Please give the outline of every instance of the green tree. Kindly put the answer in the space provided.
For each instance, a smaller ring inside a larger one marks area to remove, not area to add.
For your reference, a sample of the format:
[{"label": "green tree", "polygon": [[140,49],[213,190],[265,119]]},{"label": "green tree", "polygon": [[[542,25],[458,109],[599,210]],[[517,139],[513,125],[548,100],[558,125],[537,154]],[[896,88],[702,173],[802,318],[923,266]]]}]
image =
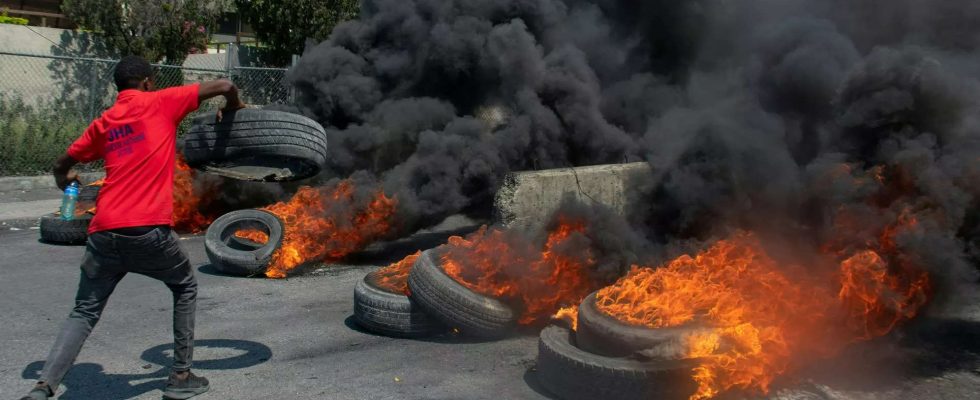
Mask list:
[{"label": "green tree", "polygon": [[96,32],[105,40],[107,46],[116,53],[140,55],[151,62],[162,62],[173,65],[180,65],[190,52],[205,51],[209,32],[215,25],[218,17],[231,8],[231,0],[63,0],[62,11],[82,28]]},{"label": "green tree", "polygon": [[337,24],[357,17],[359,10],[359,0],[236,0],[237,9],[254,29],[258,40],[269,47],[265,50],[271,64],[287,65],[292,54],[301,54],[308,38],[318,41],[326,39]]}]

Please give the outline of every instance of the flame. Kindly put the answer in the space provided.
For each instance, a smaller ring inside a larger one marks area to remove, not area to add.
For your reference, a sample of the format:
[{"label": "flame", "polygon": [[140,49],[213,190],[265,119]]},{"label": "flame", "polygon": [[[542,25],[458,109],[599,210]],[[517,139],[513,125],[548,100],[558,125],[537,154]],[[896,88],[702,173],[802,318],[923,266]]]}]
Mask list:
[{"label": "flame", "polygon": [[279,202],[263,209],[278,216],[284,225],[284,239],[279,249],[274,254],[265,275],[271,278],[284,278],[290,270],[309,261],[336,261],[355,251],[359,250],[388,233],[392,229],[391,222],[396,203],[395,199],[386,197],[380,188],[366,204],[356,204],[353,181],[345,180],[321,188],[301,187],[288,202]]},{"label": "flame", "polygon": [[235,235],[236,237],[245,239],[257,243],[264,244],[268,242],[269,238],[268,234],[266,232],[256,229],[245,229],[236,232]]},{"label": "flame", "polygon": [[103,186],[104,184],[104,179],[100,179],[85,185],[88,186]]},{"label": "flame", "polygon": [[576,304],[598,285],[589,277],[588,271],[595,263],[590,251],[579,246],[568,246],[575,235],[585,231],[585,223],[560,217],[558,225],[548,233],[547,239],[541,251],[516,237],[509,231],[484,227],[467,237],[451,237],[441,258],[443,268],[447,274],[471,290],[491,297],[504,299],[521,304],[522,312],[517,323],[525,325],[532,324],[547,318],[563,305]]},{"label": "flame", "polygon": [[196,172],[186,164],[182,155],[178,154],[176,160],[175,167],[173,197],[173,214],[174,228],[178,231],[182,232],[197,233],[203,231],[215,218],[201,214],[200,207],[202,200],[202,195],[195,190],[194,180]]},{"label": "flame", "polygon": [[413,265],[420,256],[422,252],[418,251],[408,256],[403,259],[377,271],[378,280],[374,283],[380,288],[393,293],[398,293],[411,294],[407,283],[409,274]]},{"label": "flame", "polygon": [[767,254],[754,234],[741,232],[731,238],[719,241],[694,256],[684,255],[669,261],[656,269],[634,266],[629,273],[614,284],[597,291],[597,308],[602,312],[627,323],[655,328],[692,324],[708,328],[685,338],[687,357],[702,360],[692,373],[699,387],[690,399],[707,399],[732,388],[754,390],[765,394],[776,377],[796,367],[805,360],[833,355],[851,343],[886,334],[899,323],[913,317],[927,301],[928,275],[910,266],[906,269],[891,270],[875,249],[865,249],[839,262],[839,275],[826,279],[802,271],[800,266],[779,264]]},{"label": "flame", "polygon": [[850,315],[847,320],[852,330],[859,333],[858,339],[866,340],[887,334],[901,322],[913,318],[919,309],[928,302],[929,282],[928,275],[923,271],[912,269],[897,271],[890,270],[888,265],[875,251],[867,250],[858,253],[841,262],[841,287],[837,295]]},{"label": "flame", "polygon": [[572,330],[577,330],[578,324],[578,305],[572,305],[560,308],[553,316],[554,319],[565,320],[568,322]]}]

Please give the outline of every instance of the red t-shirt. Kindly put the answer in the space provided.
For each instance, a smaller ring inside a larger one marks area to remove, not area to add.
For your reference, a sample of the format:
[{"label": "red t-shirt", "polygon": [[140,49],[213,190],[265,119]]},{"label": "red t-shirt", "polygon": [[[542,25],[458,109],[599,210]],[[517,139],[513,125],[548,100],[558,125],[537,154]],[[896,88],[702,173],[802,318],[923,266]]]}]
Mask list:
[{"label": "red t-shirt", "polygon": [[119,93],[115,104],[92,123],[68,149],[68,155],[81,163],[104,159],[106,175],[96,203],[97,211],[88,228],[88,233],[127,227],[158,225],[172,225],[173,201],[172,196],[176,148],[176,127],[187,114],[198,108],[198,83],[151,92],[125,90]]}]

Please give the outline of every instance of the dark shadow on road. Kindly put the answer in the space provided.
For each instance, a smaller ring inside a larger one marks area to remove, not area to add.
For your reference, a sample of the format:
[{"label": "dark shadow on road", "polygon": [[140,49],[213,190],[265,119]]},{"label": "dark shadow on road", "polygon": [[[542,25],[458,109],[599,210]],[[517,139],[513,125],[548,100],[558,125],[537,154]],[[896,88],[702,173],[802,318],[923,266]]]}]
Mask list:
[{"label": "dark shadow on road", "polygon": [[[264,344],[252,341],[224,339],[195,340],[195,354],[201,354],[200,349],[205,348],[238,350],[245,353],[229,358],[215,359],[195,359],[193,367],[196,370],[226,370],[248,368],[268,361],[272,355],[271,349]],[[173,344],[168,343],[159,345],[144,351],[140,359],[159,365],[170,366],[172,361],[165,351],[172,350]]]},{"label": "dark shadow on road", "polygon": [[[140,358],[150,363],[144,367],[148,372],[136,374],[110,374],[105,372],[102,365],[91,363],[81,363],[74,365],[65,377],[62,384],[66,389],[59,399],[68,400],[86,400],[90,399],[119,400],[134,398],[155,390],[162,390],[169,374],[169,367],[172,363],[172,358],[166,353],[173,348],[172,342],[152,347],[143,352]],[[231,370],[248,368],[268,361],[272,355],[271,349],[263,344],[251,341],[223,339],[208,339],[195,341],[195,353],[199,356],[208,352],[204,349],[236,350],[244,353],[231,357],[219,359],[195,359],[193,369],[198,370]],[[43,361],[34,361],[21,372],[24,379],[38,379],[43,367]]]},{"label": "dark shadow on road", "polygon": [[233,275],[225,273],[219,270],[211,264],[209,262],[208,264],[204,264],[198,267],[197,271],[204,274],[209,275],[222,277],[241,278],[260,278],[265,279],[265,276],[262,274],[258,274],[250,276],[245,276]]},{"label": "dark shadow on road", "polygon": [[505,336],[501,338],[479,338],[467,336],[448,330],[443,333],[438,333],[428,337],[408,338],[404,338],[392,337],[376,333],[368,330],[359,325],[353,315],[349,315],[344,321],[344,325],[351,330],[368,335],[379,337],[395,339],[414,340],[423,342],[448,344],[453,343],[464,343],[468,344],[477,343],[486,343],[499,341],[522,335],[524,331],[518,331],[513,334]]},{"label": "dark shadow on road", "polygon": [[[120,400],[134,398],[149,392],[163,389],[168,373],[167,368],[159,368],[155,371],[141,374],[106,374],[102,365],[91,363],[80,363],[73,366],[63,380],[62,385],[66,390],[56,398],[64,400],[87,400],[91,399]],[[44,361],[35,361],[27,366],[21,376],[26,379],[35,379],[39,378]],[[146,381],[141,383],[132,383],[137,381]]]},{"label": "dark shadow on road", "polygon": [[557,398],[541,386],[536,369],[536,366],[532,366],[527,370],[523,376],[524,381],[532,390],[541,395],[550,399],[557,399]]},{"label": "dark shadow on road", "polygon": [[344,321],[344,325],[348,328],[354,331],[364,334],[381,337],[387,337],[367,330],[360,326],[356,321],[353,315],[347,317]]}]

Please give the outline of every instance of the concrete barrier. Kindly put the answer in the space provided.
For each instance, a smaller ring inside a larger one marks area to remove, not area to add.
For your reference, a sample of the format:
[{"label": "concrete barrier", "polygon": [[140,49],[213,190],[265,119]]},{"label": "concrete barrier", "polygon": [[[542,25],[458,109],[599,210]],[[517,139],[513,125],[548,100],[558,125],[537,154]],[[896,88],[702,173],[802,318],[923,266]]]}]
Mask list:
[{"label": "concrete barrier", "polygon": [[653,179],[652,171],[646,162],[637,163],[615,164],[547,170],[515,172],[507,175],[501,188],[495,195],[493,217],[495,222],[506,226],[520,228],[530,228],[542,223],[557,209],[565,193],[571,193],[581,201],[603,204],[624,217],[638,199],[637,188]]}]

